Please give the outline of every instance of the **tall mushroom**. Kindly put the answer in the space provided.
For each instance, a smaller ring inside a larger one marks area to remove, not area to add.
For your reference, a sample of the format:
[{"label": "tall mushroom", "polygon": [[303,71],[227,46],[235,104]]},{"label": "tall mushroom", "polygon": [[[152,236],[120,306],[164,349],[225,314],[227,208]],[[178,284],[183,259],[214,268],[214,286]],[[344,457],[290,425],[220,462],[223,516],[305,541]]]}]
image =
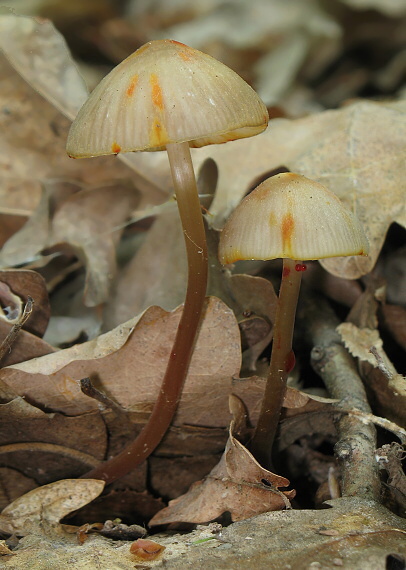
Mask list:
[{"label": "tall mushroom", "polygon": [[266,128],[268,120],[267,109],[253,89],[232,70],[204,53],[172,40],[160,40],[147,43],[112,70],[95,89],[79,112],[70,130],[67,143],[67,152],[71,157],[79,158],[136,151],[167,151],[186,245],[188,264],[188,284],[183,312],[159,395],[147,424],[137,439],[119,455],[87,475],[110,481],[122,476],[148,456],[158,444],[169,426],[177,407],[188,368],[201,316],[206,291],[208,265],[205,232],[190,152],[190,148],[225,142],[258,134]]},{"label": "tall mushroom", "polygon": [[228,264],[240,260],[255,259],[264,260],[283,258],[283,269],[275,321],[270,367],[260,414],[251,445],[251,450],[259,462],[265,467],[270,467],[273,441],[279,420],[288,374],[295,364],[292,349],[293,329],[302,273],[306,268],[302,260],[313,260],[331,257],[368,254],[368,243],[358,220],[342,204],[337,197],[321,184],[294,173],[285,173],[269,178],[261,184],[240,203],[227,222],[220,237],[219,256],[221,263]]}]

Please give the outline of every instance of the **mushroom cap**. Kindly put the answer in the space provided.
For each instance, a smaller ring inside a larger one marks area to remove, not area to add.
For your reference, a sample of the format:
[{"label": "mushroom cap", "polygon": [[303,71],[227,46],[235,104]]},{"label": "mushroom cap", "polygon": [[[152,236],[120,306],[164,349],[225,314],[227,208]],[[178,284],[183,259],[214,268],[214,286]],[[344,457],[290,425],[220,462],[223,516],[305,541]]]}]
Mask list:
[{"label": "mushroom cap", "polygon": [[288,258],[298,260],[312,260],[333,257],[356,255],[367,255],[369,246],[361,225],[355,216],[345,208],[338,198],[324,186],[303,176],[292,173],[284,173],[269,178],[262,183],[241,202],[227,221],[220,237],[219,256],[221,263],[226,264],[249,259],[265,260],[279,258]]},{"label": "mushroom cap", "polygon": [[189,142],[190,147],[199,147],[251,136],[262,132],[268,124],[268,113],[266,107],[255,92],[238,74],[208,55],[173,40],[155,40],[147,43],[123,61],[108,74],[93,91],[79,112],[70,129],[67,144],[67,151],[70,156],[77,158],[144,150],[155,151],[164,149],[168,143]]}]

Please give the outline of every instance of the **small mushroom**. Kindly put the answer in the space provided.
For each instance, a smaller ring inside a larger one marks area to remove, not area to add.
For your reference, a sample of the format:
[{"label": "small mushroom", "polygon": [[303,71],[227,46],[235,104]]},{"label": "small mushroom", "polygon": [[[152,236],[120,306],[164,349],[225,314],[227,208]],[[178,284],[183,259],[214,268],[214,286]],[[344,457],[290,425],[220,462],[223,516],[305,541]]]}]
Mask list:
[{"label": "small mushroom", "polygon": [[183,313],[157,401],[147,424],[135,442],[119,455],[86,475],[111,482],[131,470],[150,454],[159,443],[170,424],[177,407],[189,365],[201,315],[206,292],[208,265],[205,232],[190,152],[190,148],[225,142],[258,134],[266,128],[268,120],[267,109],[253,89],[234,72],[208,55],[173,40],[160,40],[147,43],[112,70],[95,89],[81,109],[71,127],[67,143],[67,152],[71,157],[79,158],[136,151],[167,151],[186,245],[188,264],[188,283]]},{"label": "small mushroom", "polygon": [[251,450],[259,462],[265,467],[271,467],[272,445],[279,420],[288,374],[294,366],[294,355],[292,349],[293,328],[302,274],[306,267],[302,260],[314,260],[331,257],[357,255],[368,255],[368,243],[360,224],[354,215],[345,208],[337,197],[321,184],[294,173],[283,173],[267,179],[242,201],[227,221],[220,237],[219,258],[222,264],[229,264],[239,260],[268,260],[283,257],[283,268],[274,328],[274,333],[269,373],[259,418],[251,445]]}]

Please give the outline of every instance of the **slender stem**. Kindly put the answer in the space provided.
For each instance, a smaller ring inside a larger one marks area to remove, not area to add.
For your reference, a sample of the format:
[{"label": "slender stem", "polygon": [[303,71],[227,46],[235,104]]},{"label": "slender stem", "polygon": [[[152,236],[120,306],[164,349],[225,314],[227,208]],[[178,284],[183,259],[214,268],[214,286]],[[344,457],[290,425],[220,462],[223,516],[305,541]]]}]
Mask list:
[{"label": "slender stem", "polygon": [[[259,417],[255,432],[251,444],[251,451],[261,465],[268,469],[271,465],[272,446],[279,421],[280,414],[285,393],[288,374],[294,366],[294,357],[292,349],[292,342],[295,316],[300,287],[303,266],[300,262],[289,259],[284,259],[281,283],[275,321],[270,367]],[[295,269],[298,264],[301,270]]]},{"label": "slender stem", "polygon": [[184,308],[159,394],[147,423],[137,438],[116,456],[87,473],[83,477],[102,479],[108,483],[112,482],[128,473],[148,457],[159,444],[170,425],[180,400],[182,390],[189,366],[202,314],[207,284],[208,262],[205,232],[193,167],[188,143],[174,143],[167,146],[173,181],[186,245],[188,264],[188,282]]}]

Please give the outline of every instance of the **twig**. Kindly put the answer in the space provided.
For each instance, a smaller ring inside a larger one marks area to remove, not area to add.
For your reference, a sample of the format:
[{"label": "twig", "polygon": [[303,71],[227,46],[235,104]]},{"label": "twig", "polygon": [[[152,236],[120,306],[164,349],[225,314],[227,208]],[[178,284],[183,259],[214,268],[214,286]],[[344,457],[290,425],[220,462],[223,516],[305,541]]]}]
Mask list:
[{"label": "twig", "polygon": [[33,310],[34,300],[29,296],[28,296],[26,304],[22,313],[15,324],[14,324],[5,338],[2,342],[0,346],[0,363],[6,355],[11,352],[12,345],[15,342],[20,331],[31,315]]},{"label": "twig", "polygon": [[[354,360],[342,344],[336,329],[339,321],[326,300],[319,297],[315,298],[308,292],[299,315],[301,323],[314,346],[311,355],[312,366],[322,378],[332,398],[340,400],[338,406],[348,410],[371,414],[365,390]],[[363,421],[352,411],[340,417],[337,421],[339,440],[335,446],[335,453],[342,469],[342,496],[355,496],[379,501],[380,489],[378,466],[375,459],[376,439],[376,429],[372,423]]]},{"label": "twig", "polygon": [[88,377],[87,377],[80,380],[80,386],[82,393],[94,399],[102,404],[103,408],[107,408],[112,410],[118,418],[119,417],[125,420],[128,424],[128,417],[126,411],[116,402],[100,391],[93,385],[92,380]]}]

